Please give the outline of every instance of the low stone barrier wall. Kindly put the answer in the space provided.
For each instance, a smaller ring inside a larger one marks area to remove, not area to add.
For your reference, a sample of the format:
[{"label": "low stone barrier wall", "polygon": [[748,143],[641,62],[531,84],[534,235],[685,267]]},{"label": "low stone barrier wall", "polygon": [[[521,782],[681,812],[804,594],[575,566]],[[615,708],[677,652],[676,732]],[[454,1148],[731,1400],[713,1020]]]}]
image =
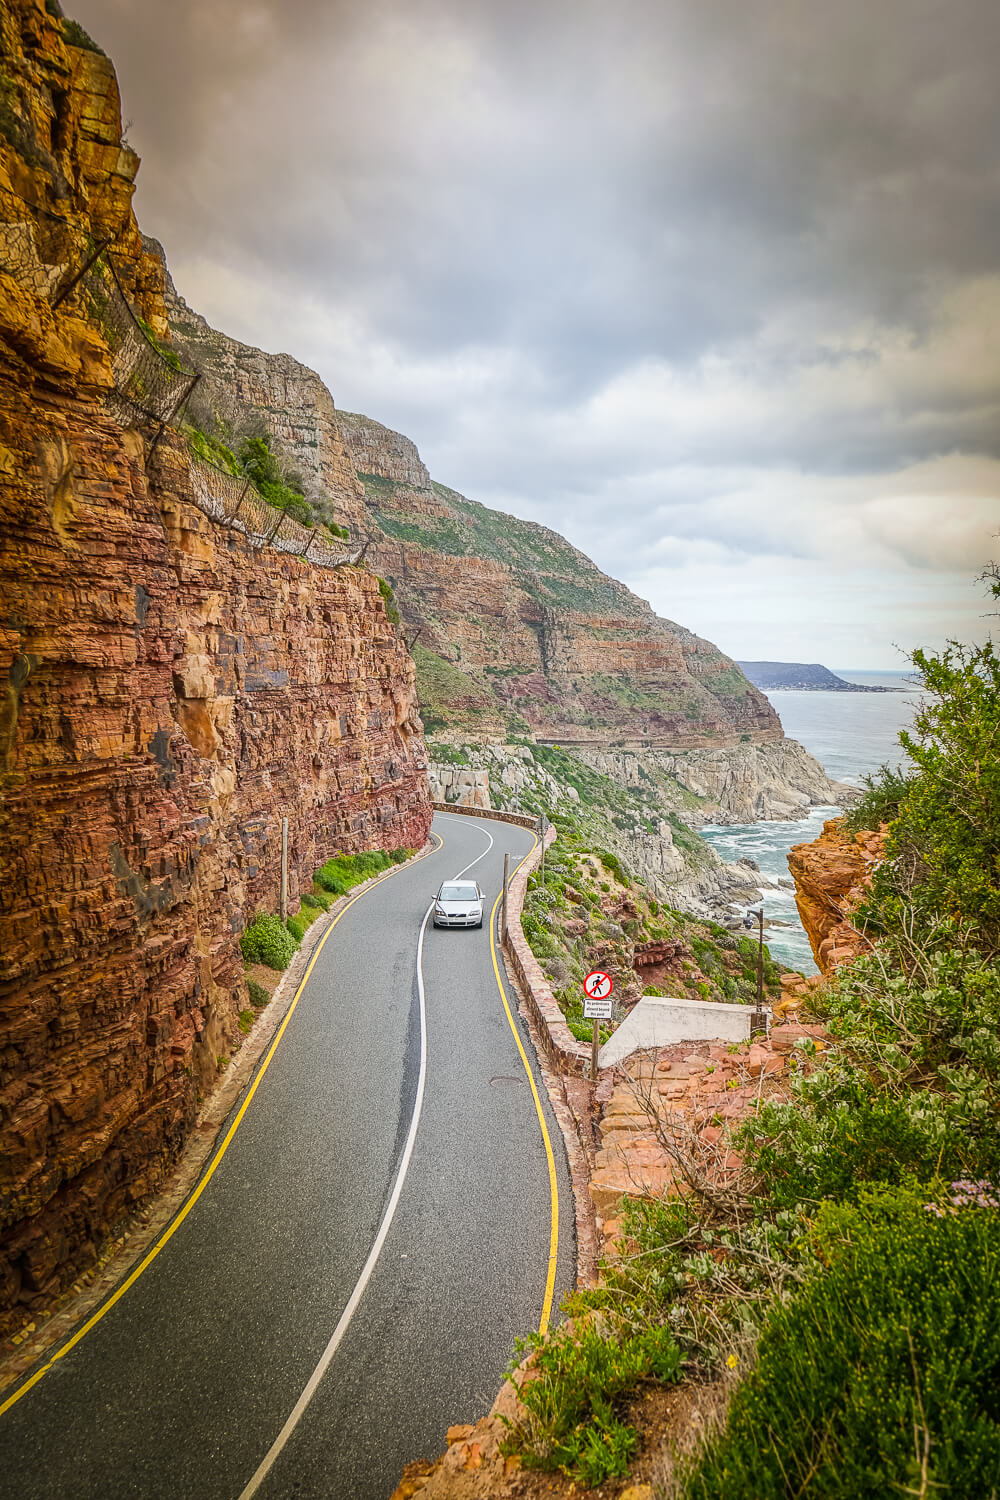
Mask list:
[{"label": "low stone barrier wall", "polygon": [[[541,843],[518,869],[508,888],[508,928],[506,941],[503,945],[505,955],[516,976],[550,1062],[560,1072],[584,1076],[590,1064],[591,1048],[574,1037],[552,993],[546,977],[525,938],[520,924],[528,878],[541,859]],[[550,825],[544,840],[546,848],[556,839],[556,829]]]},{"label": "low stone barrier wall", "polygon": [[491,809],[486,809],[437,801],[432,801],[431,805],[434,810],[483,819],[508,822],[538,832],[538,819],[534,816],[510,813]]},{"label": "low stone barrier wall", "polygon": [[643,996],[601,1049],[598,1058],[600,1068],[613,1067],[638,1050],[666,1047],[682,1041],[712,1041],[741,1043],[750,1039],[754,1008],[741,1004],[668,997]]}]

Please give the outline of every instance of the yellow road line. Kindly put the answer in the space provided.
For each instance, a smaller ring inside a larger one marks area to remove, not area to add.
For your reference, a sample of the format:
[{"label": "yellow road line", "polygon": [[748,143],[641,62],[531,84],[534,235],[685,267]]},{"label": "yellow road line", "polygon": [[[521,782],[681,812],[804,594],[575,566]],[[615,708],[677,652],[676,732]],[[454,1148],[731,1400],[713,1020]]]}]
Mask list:
[{"label": "yellow road line", "polygon": [[[532,1093],[543,1140],[548,1165],[551,1213],[548,1267],[539,1333],[545,1334],[550,1320],[557,1266],[559,1215],[558,1188],[554,1155],[541,1102],[532,1071],[512,1015],[500,973],[495,942],[496,913],[502,897],[502,890],[493,907],[490,924],[490,947],[494,972],[508,1022],[520,1055]],[[535,835],[532,847],[515,868],[513,875],[518,871],[537,846],[539,840]]]},{"label": "yellow road line", "polygon": [[[333,920],[319,942],[289,1007],[271,1043],[264,1060],[237,1114],[209,1166],[185,1204],[134,1270],[107,1301],[24,1383],[0,1405],[0,1417],[30,1391],[53,1366],[76,1346],[124,1296],[169,1241],[194,1207],[222,1160],[270,1064],[318,959],[331,933],[347,911],[373,889],[407,866],[396,866],[382,874],[351,898]],[[437,850],[444,846],[440,836],[432,833],[430,837],[438,839]]]}]

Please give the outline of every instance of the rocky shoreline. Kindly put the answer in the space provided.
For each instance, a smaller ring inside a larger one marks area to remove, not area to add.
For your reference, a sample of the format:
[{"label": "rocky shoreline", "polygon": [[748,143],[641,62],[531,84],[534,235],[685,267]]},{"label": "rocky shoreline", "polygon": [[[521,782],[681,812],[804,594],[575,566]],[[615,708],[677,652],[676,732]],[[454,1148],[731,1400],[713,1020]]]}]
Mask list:
[{"label": "rocky shoreline", "polygon": [[733,908],[759,902],[766,884],[752,859],[727,864],[695,831],[708,822],[734,824],[804,818],[812,807],[844,805],[857,796],[856,789],[830,779],[816,760],[795,741],[784,740],[760,745],[744,744],[727,749],[679,752],[652,750],[641,752],[495,744],[431,746],[429,771],[432,801],[454,805],[590,819],[590,836],[613,852],[635,874],[675,908],[725,923],[734,919]]}]

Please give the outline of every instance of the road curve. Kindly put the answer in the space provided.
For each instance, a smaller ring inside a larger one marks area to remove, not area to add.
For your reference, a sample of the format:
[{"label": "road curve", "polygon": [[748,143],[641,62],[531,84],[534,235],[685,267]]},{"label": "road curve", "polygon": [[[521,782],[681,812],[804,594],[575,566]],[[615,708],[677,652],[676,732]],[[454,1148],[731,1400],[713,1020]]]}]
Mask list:
[{"label": "road curve", "polygon": [[[490,931],[425,931],[419,986],[416,949],[436,885],[468,866],[493,902],[501,884],[504,851],[516,862],[533,847],[530,832],[502,823],[439,813],[433,827],[442,847],[364,892],[329,935],[278,1046],[235,1133],[192,1209],[123,1297],[0,1418],[0,1496],[28,1500],[234,1500],[250,1493],[265,1500],[386,1500],[407,1460],[441,1450],[446,1426],[481,1416],[497,1391],[515,1336],[539,1325],[552,1239],[550,1169],[529,1079],[507,1016],[490,949]],[[537,1073],[533,1050],[511,1000],[510,1011],[536,1079],[558,1178],[559,1238],[555,1301],[573,1281],[572,1199],[562,1145]],[[330,1361],[279,1451],[273,1447],[326,1353]],[[355,1294],[382,1230],[378,1256]]]}]

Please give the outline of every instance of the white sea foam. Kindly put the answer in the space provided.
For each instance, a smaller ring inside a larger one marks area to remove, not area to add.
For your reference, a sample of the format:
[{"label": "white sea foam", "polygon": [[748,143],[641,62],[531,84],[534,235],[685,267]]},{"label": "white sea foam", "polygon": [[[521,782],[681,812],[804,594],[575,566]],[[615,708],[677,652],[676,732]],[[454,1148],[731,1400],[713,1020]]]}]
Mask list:
[{"label": "white sea foam", "polygon": [[[776,690],[767,695],[780,716],[786,734],[802,743],[824,766],[830,777],[855,784],[884,763],[898,765],[904,757],[898,739],[899,730],[909,726],[920,695],[902,674],[876,674],[842,671],[837,674],[867,684],[907,687],[907,691],[878,694]],[[727,862],[749,857],[760,867],[766,917],[793,924],[788,928],[766,928],[765,937],[774,958],[808,973],[816,972],[807,938],[799,920],[793,892],[779,887],[777,881],[788,878],[787,853],[793,845],[815,839],[828,819],[840,812],[836,807],[818,807],[801,820],[734,826],[706,825],[700,832]]]}]

